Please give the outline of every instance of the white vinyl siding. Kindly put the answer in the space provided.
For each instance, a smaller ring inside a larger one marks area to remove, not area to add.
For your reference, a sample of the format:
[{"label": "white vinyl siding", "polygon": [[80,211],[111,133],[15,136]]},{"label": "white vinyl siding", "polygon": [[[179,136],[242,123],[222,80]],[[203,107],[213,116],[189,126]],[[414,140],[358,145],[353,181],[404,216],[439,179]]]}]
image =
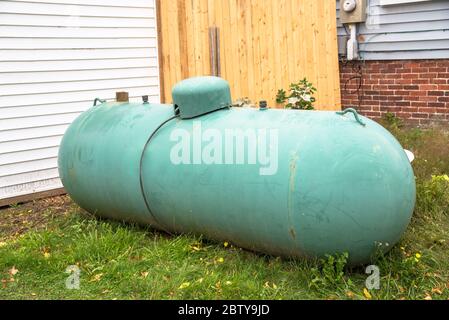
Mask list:
[{"label": "white vinyl siding", "polygon": [[79,114],[91,106],[94,98],[113,99],[116,91],[128,91],[132,100],[141,101],[141,95],[150,95],[150,102],[160,102],[155,0],[15,0],[1,0],[0,5],[0,199],[9,198],[63,187],[58,177],[57,162],[58,146],[67,127]]},{"label": "white vinyl siding", "polygon": [[[449,59],[449,1],[445,0],[417,1],[399,1],[394,5],[391,0],[388,5],[382,5],[382,0],[367,0],[368,23],[362,23],[358,25],[359,45],[360,55],[363,60],[390,60],[413,59]],[[339,54],[345,55],[346,44],[348,32],[338,20]],[[337,19],[339,16],[339,1],[337,0]]]},{"label": "white vinyl siding", "polygon": [[401,4],[414,3],[419,2],[430,1],[432,0],[380,0],[380,5],[384,6],[387,5],[396,5]]}]

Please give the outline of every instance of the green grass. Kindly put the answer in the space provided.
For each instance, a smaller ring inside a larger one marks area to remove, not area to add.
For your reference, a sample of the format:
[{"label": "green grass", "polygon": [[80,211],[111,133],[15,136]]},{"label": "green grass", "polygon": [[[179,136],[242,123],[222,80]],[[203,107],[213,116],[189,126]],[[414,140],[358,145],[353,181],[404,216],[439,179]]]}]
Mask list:
[{"label": "green grass", "polygon": [[[97,219],[78,208],[67,196],[12,207],[0,212],[0,298],[5,299],[368,299],[449,299],[449,182],[444,174],[449,174],[449,133],[442,129],[421,130],[402,128],[391,118],[387,124],[405,147],[415,152],[417,158],[414,164],[418,190],[417,205],[413,220],[401,242],[385,256],[377,258],[374,263],[380,267],[381,289],[364,292],[366,275],[363,267],[352,269],[345,267],[345,256],[330,257],[325,261],[295,261],[260,255],[236,248],[229,244],[210,242],[194,236],[171,236],[138,226]],[[67,290],[65,284],[68,274],[64,272],[69,265],[76,265],[81,269],[79,290]]]}]

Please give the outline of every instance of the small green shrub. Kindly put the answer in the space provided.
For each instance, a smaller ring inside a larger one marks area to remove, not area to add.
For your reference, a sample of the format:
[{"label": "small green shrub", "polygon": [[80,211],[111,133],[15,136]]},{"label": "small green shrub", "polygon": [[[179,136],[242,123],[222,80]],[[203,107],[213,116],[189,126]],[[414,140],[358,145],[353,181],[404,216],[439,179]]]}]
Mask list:
[{"label": "small green shrub", "polygon": [[447,208],[449,208],[449,176],[446,174],[442,175],[432,175],[430,179],[423,182],[417,184],[417,203],[422,212],[429,212],[434,211],[440,209],[447,214]]},{"label": "small green shrub", "polygon": [[333,256],[331,255],[326,255],[326,259],[321,259],[318,267],[311,268],[311,271],[313,278],[310,283],[310,287],[318,289],[321,287],[338,287],[346,284],[345,275],[345,269],[349,256],[347,252],[342,254]]},{"label": "small green shrub", "polygon": [[307,110],[315,110],[313,105],[316,100],[314,96],[317,90],[306,78],[305,78],[297,83],[293,83],[290,85],[289,94],[283,89],[278,90],[276,98],[276,102],[279,104],[283,104],[287,102],[284,108]]},{"label": "small green shrub", "polygon": [[392,129],[397,129],[403,127],[403,123],[402,119],[398,118],[394,113],[388,112],[383,116],[383,118],[386,123],[386,125]]}]

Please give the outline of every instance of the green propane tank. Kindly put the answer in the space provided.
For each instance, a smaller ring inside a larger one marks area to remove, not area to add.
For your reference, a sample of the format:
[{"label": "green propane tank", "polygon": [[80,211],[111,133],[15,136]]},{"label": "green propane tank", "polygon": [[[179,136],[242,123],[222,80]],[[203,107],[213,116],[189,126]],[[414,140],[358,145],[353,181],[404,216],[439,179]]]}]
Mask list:
[{"label": "green propane tank", "polygon": [[379,124],[359,115],[352,108],[342,112],[285,110],[261,108],[232,108],[229,84],[220,78],[202,77],[183,80],[173,90],[173,105],[119,102],[109,103],[102,101],[82,114],[70,125],[62,141],[59,154],[59,171],[64,187],[72,198],[84,209],[104,217],[150,225],[167,232],[200,234],[210,239],[229,241],[241,247],[269,254],[290,257],[322,257],[328,254],[348,252],[350,264],[367,263],[376,251],[391,248],[400,238],[410,221],[415,203],[415,181],[413,171],[405,151],[393,136]]}]

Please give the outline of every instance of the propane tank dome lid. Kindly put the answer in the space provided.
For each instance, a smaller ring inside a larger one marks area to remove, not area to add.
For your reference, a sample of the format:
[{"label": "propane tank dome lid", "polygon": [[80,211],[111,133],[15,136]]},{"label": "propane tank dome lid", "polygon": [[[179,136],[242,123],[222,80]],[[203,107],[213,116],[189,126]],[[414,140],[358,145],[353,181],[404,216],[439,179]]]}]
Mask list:
[{"label": "propane tank dome lid", "polygon": [[203,77],[199,77],[189,78],[178,83],[174,87],[172,91],[173,103],[179,108],[180,116],[181,118],[186,119],[193,118],[220,109],[231,106],[232,102],[229,83],[222,78],[210,76]]}]

